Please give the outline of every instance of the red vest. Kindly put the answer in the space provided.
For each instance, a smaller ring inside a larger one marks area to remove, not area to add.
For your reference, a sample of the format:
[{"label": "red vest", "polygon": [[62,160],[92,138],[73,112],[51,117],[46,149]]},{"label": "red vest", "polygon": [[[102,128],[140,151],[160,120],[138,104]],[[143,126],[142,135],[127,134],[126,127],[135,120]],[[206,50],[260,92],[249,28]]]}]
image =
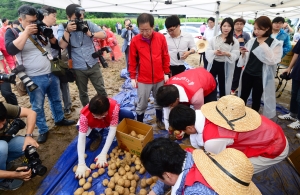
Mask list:
[{"label": "red vest", "polygon": [[108,97],[110,105],[107,116],[101,119],[94,118],[94,117],[88,108],[89,105],[87,105],[81,110],[81,114],[82,114],[87,117],[88,123],[88,127],[93,128],[105,128],[110,126],[110,123],[112,119],[112,115],[114,110],[117,103],[117,101],[113,99],[109,98]]},{"label": "red vest", "polygon": [[168,85],[175,84],[183,87],[186,93],[189,100],[191,100],[195,93],[201,88],[202,88],[204,93],[204,97],[208,95],[214,90],[216,86],[216,82],[213,76],[208,71],[203,68],[198,68],[194,69],[191,69],[183,72],[170,78],[167,82],[166,85]]},{"label": "red vest", "polygon": [[262,124],[255,130],[247,132],[235,132],[218,126],[206,119],[204,128],[203,133],[203,138],[204,144],[208,140],[222,138],[229,138],[234,139],[234,144],[227,146],[227,148],[233,148],[239,150],[245,154],[248,158],[260,156],[272,159],[280,155],[284,150],[286,146],[286,139],[283,131],[281,127],[266,117],[261,115],[262,120]]}]

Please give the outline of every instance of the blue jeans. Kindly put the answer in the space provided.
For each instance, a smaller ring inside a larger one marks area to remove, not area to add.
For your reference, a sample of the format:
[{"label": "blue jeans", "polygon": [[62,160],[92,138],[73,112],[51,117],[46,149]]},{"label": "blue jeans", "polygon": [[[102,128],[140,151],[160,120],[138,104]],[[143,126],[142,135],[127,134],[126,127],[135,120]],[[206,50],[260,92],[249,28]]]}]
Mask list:
[{"label": "blue jeans", "polygon": [[[6,170],[6,164],[22,156],[23,156],[24,152],[23,153],[22,148],[24,143],[24,139],[26,139],[22,136],[17,136],[13,138],[8,142],[4,141],[5,140],[0,140],[0,170]],[[1,178],[0,180],[1,182]]]},{"label": "blue jeans", "polygon": [[297,118],[299,121],[300,119],[300,81],[299,81],[292,79],[292,86],[291,95],[290,106],[290,110],[291,116]]},{"label": "blue jeans", "polygon": [[46,123],[46,120],[44,110],[44,104],[46,94],[49,100],[52,113],[55,122],[59,122],[59,121],[63,120],[64,116],[60,96],[60,86],[58,77],[52,74],[45,74],[47,75],[36,76],[30,77],[34,83],[38,85],[38,87],[34,91],[30,92],[27,90],[30,98],[30,102],[32,106],[32,110],[34,110],[37,114],[36,124],[38,128],[40,134],[44,134],[44,133],[48,132],[48,127]]}]

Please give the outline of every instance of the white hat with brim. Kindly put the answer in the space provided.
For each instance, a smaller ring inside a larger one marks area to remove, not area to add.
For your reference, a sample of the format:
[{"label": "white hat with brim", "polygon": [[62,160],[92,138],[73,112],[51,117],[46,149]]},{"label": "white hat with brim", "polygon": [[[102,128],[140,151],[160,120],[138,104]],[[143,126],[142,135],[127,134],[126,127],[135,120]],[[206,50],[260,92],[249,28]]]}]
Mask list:
[{"label": "white hat with brim", "polygon": [[208,42],[206,40],[200,39],[199,39],[196,44],[197,48],[197,52],[200,53],[206,52],[204,51],[206,50],[208,46]]}]

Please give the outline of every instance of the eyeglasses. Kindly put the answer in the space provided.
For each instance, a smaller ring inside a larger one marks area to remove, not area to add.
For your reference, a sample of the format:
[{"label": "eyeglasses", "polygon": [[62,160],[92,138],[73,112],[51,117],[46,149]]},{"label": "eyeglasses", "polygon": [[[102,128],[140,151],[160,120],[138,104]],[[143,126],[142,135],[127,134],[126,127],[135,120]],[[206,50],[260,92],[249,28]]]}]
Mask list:
[{"label": "eyeglasses", "polygon": [[140,33],[145,33],[143,32],[147,33],[150,33],[152,29],[139,29]]},{"label": "eyeglasses", "polygon": [[178,25],[173,29],[169,29],[171,28],[167,29],[168,34],[169,33],[171,33],[175,31],[178,26]]},{"label": "eyeglasses", "polygon": [[92,113],[93,117],[99,119],[105,118],[107,116],[108,112],[107,112],[102,115],[97,115]]}]

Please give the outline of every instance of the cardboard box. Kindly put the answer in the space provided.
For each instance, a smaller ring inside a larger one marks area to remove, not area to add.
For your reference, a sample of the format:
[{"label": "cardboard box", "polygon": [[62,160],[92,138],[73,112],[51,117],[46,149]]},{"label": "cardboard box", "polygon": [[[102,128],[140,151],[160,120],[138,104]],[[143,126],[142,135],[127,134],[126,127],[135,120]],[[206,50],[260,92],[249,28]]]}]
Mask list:
[{"label": "cardboard box", "polygon": [[[139,122],[138,121],[125,118],[121,122],[117,127],[116,137],[118,142],[118,146],[122,149],[128,151],[132,154],[135,155],[140,156],[142,150],[145,145],[149,142],[153,140],[153,127],[149,125]],[[134,130],[137,134],[141,134],[145,136],[145,138],[143,139],[139,139],[130,135],[130,132]]]},{"label": "cardboard box", "polygon": [[298,149],[293,152],[293,153],[289,155],[287,159],[300,175],[300,146]]}]

